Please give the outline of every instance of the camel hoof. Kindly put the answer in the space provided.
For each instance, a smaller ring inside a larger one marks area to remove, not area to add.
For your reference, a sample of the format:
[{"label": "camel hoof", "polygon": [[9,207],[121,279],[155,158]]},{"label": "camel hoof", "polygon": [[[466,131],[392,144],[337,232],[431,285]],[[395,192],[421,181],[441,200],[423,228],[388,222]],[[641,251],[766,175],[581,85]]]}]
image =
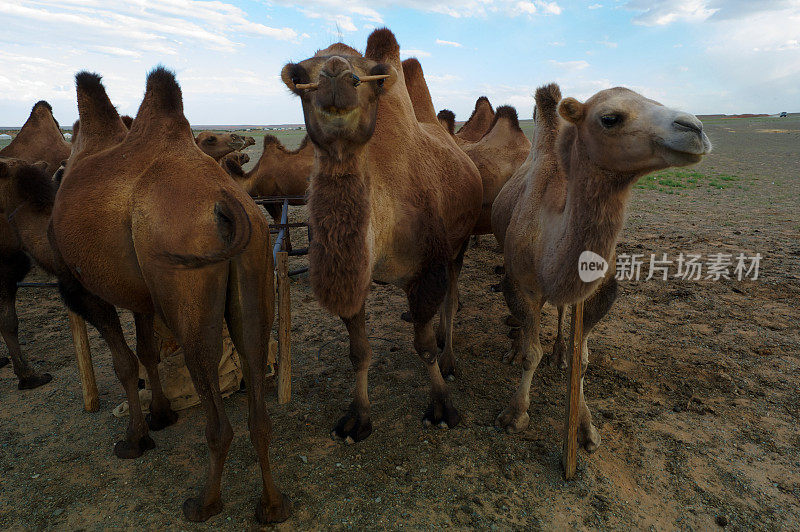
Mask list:
[{"label": "camel hoof", "polygon": [[149,435],[146,435],[140,439],[137,445],[131,445],[127,440],[122,440],[116,443],[114,447],[114,454],[121,459],[133,459],[139,457],[147,451],[155,448],[155,443]]},{"label": "camel hoof", "polygon": [[401,320],[409,323],[413,323],[413,320],[410,311],[406,311],[401,314]]},{"label": "camel hoof", "polygon": [[451,382],[456,380],[457,374],[455,364],[454,362],[440,360],[439,362],[441,375],[447,381]]},{"label": "camel hoof", "polygon": [[578,433],[578,440],[579,446],[586,450],[587,452],[591,453],[597,450],[602,442],[601,437],[594,425],[590,422],[587,430],[586,424],[580,425]]},{"label": "camel hoof", "polygon": [[429,404],[423,417],[423,423],[425,427],[436,426],[444,429],[456,427],[460,421],[460,415],[452,404],[451,400],[448,398],[441,402],[435,402],[433,401]]},{"label": "camel hoof", "polygon": [[211,517],[220,513],[223,508],[223,504],[221,498],[207,506],[203,506],[200,498],[193,497],[187,499],[183,504],[183,512],[186,519],[193,522],[202,522],[206,521]]},{"label": "camel hoof", "polygon": [[367,438],[371,433],[373,429],[371,419],[367,416],[363,417],[354,412],[350,411],[342,417],[334,428],[331,434],[334,439],[342,440],[348,443],[353,443],[361,441]]},{"label": "camel hoof", "polygon": [[147,414],[145,419],[150,430],[157,431],[161,430],[176,423],[179,417],[177,413],[170,408],[155,415],[153,412]]},{"label": "camel hoof", "polygon": [[518,433],[525,430],[529,426],[530,418],[527,411],[520,413],[515,409],[509,406],[498,415],[495,421],[495,426],[499,428],[504,429],[507,433],[512,434]]},{"label": "camel hoof", "polygon": [[0,357],[0,368],[1,368],[9,364],[10,360],[8,357]]},{"label": "camel hoof", "polygon": [[566,347],[565,343],[562,341],[556,341],[553,346],[553,348],[550,360],[551,364],[556,367],[563,370],[567,368],[568,366]]},{"label": "camel hoof", "polygon": [[504,275],[505,273],[505,269],[504,265],[496,265],[494,269],[494,273],[497,275]]},{"label": "camel hoof", "polygon": [[37,388],[44,385],[48,383],[52,380],[52,376],[48,373],[44,373],[23,378],[19,379],[18,388],[20,390],[28,390]]},{"label": "camel hoof", "polygon": [[281,503],[277,506],[270,506],[262,503],[260,499],[257,501],[255,513],[256,519],[260,524],[279,523],[288,519],[291,515],[292,507],[290,499],[285,495],[281,494]]}]

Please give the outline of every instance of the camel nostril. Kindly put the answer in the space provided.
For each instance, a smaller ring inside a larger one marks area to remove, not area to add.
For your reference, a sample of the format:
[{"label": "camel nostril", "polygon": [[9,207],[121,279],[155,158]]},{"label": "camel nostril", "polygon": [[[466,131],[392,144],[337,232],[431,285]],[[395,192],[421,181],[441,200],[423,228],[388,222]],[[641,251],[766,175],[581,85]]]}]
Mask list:
[{"label": "camel nostril", "polygon": [[682,130],[688,130],[693,131],[697,133],[701,133],[703,128],[702,122],[693,117],[681,117],[675,120],[674,120],[673,124],[677,129]]}]

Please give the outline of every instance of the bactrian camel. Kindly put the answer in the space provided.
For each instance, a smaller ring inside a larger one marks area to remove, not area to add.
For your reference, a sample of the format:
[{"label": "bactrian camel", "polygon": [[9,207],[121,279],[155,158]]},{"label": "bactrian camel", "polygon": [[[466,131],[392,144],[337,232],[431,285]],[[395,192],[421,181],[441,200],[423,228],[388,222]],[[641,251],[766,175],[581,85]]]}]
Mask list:
[{"label": "bactrian camel", "polygon": [[[222,351],[222,319],[226,322],[235,346],[242,359],[248,394],[250,435],[260,463],[264,488],[255,508],[259,522],[283,521],[289,514],[288,500],[277,490],[270,473],[268,450],[271,428],[264,400],[263,378],[269,333],[273,319],[273,269],[268,226],[253,200],[210,158],[197,147],[183,109],[181,90],[172,73],[160,67],[149,74],[144,98],[128,134],[105,92],[98,76],[84,71],[76,76],[81,131],[95,139],[71,161],[57,194],[50,229],[50,241],[75,279],[59,277],[64,300],[98,329],[111,348],[115,371],[125,390],[130,409],[130,420],[125,438],[113,448],[119,458],[135,458],[154,446],[141,410],[137,389],[137,355],[146,370],[153,394],[150,423],[152,429],[163,428],[177,419],[158,383],[158,354],[153,341],[153,315],[157,315],[184,348],[185,360],[207,417],[206,436],[211,456],[207,480],[198,497],[189,498],[182,507],[187,519],[201,522],[222,511],[220,476],[233,435],[219,392],[217,370]],[[125,343],[114,306],[132,310],[136,323],[137,351],[136,357]],[[119,144],[103,139],[124,135]]]},{"label": "bactrian camel", "polygon": [[[0,157],[0,331],[7,346],[18,381],[18,389],[31,389],[50,382],[52,376],[47,373],[38,373],[21,351],[18,335],[18,319],[15,305],[18,282],[22,281],[30,270],[32,256],[47,271],[53,272],[51,255],[46,233],[54,192],[54,185],[47,170],[47,163],[43,161],[33,164],[17,158]],[[8,358],[0,356],[0,368],[8,363]]]},{"label": "bactrian camel", "polygon": [[490,102],[486,96],[481,96],[476,100],[475,107],[468,121],[463,124],[455,134],[458,141],[471,142],[476,142],[482,138],[490,128],[494,120],[495,113]]},{"label": "bactrian camel", "polygon": [[[356,373],[355,396],[345,416],[334,426],[334,435],[347,441],[360,441],[372,431],[367,377],[372,352],[366,335],[364,303],[372,280],[399,285],[406,293],[414,326],[414,347],[428,370],[432,385],[431,401],[423,417],[425,423],[451,428],[460,421],[442,374],[455,370],[452,349],[452,325],[456,304],[456,287],[465,246],[480,211],[481,197],[480,177],[474,165],[439,124],[430,104],[430,117],[417,117],[405,85],[398,44],[392,32],[385,28],[374,31],[368,39],[365,56],[345,44],[336,43],[301,62],[287,64],[282,71],[283,82],[301,99],[307,132],[315,147],[316,159],[309,192],[309,221],[314,236],[309,249],[311,287],[322,306],[343,319],[350,337],[350,358]],[[445,348],[440,357],[432,320],[441,306]]]},{"label": "bactrian camel", "polygon": [[65,140],[58,123],[52,113],[52,108],[47,101],[39,101],[33,107],[28,119],[9,145],[0,150],[0,157],[17,158],[32,164],[38,161],[43,161],[47,163],[46,171],[51,177],[64,160],[68,158],[71,150],[70,143]]},{"label": "bactrian camel", "polygon": [[226,155],[232,152],[241,150],[250,145],[256,143],[252,137],[243,137],[235,133],[219,133],[211,131],[203,131],[199,133],[195,139],[197,146],[205,153],[217,161]]},{"label": "bactrian camel", "polygon": [[[497,417],[496,424],[510,432],[522,431],[529,425],[529,394],[532,376],[542,357],[539,335],[541,308],[546,301],[560,308],[586,300],[583,324],[582,369],[579,399],[579,418],[578,441],[588,451],[596,450],[601,440],[583,396],[583,377],[588,361],[587,335],[612,306],[617,290],[615,275],[615,247],[632,187],[641,176],[659,169],[696,163],[712,148],[700,121],[693,115],[668,108],[625,88],[608,89],[597,93],[584,103],[571,98],[561,99],[559,86],[552,84],[537,90],[534,141],[530,156],[499,194],[493,208],[492,224],[495,235],[504,248],[505,274],[502,285],[505,298],[513,317],[523,325],[513,342],[511,359],[517,357],[522,360],[523,374],[520,384],[508,407]],[[609,265],[604,277],[590,282],[582,282],[579,272],[579,258],[584,251],[590,251],[602,257]]]}]

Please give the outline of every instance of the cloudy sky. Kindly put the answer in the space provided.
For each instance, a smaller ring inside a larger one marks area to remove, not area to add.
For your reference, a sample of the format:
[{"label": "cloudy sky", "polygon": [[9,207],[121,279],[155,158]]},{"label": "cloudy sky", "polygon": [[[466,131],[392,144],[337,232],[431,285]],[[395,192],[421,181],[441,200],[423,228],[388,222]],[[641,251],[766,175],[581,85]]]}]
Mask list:
[{"label": "cloudy sky", "polygon": [[477,96],[487,95],[494,105],[516,105],[522,117],[531,117],[535,87],[553,80],[560,83],[564,94],[584,99],[600,89],[618,85],[627,86],[661,102],[697,113],[724,113],[800,111],[800,0],[591,0],[587,2],[560,0],[307,0],[301,3],[279,0],[1,0],[0,11],[0,125],[15,126],[25,121],[32,104],[41,98],[50,101],[60,122],[69,124],[77,117],[73,76],[85,68],[103,74],[111,99],[122,113],[134,114],[140,101],[147,71],[160,62],[176,71],[183,90],[187,117],[194,124],[274,124],[302,122],[299,103],[281,84],[278,73],[285,62],[301,60],[339,39],[363,51],[370,30],[384,25],[395,31],[404,56],[420,58],[437,108],[452,108],[459,119],[467,119]]}]

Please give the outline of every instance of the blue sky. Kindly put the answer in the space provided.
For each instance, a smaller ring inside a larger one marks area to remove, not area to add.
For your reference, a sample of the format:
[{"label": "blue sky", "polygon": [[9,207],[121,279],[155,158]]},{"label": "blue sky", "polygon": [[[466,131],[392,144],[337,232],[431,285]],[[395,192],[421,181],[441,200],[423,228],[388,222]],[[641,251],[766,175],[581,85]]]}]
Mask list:
[{"label": "blue sky", "polygon": [[585,3],[562,0],[346,0],[308,0],[303,3],[261,0],[1,0],[0,15],[0,125],[19,125],[26,119],[32,104],[41,98],[50,101],[60,122],[71,123],[77,116],[73,79],[75,72],[85,68],[103,74],[111,99],[122,113],[134,114],[141,99],[146,72],[159,62],[175,70],[183,89],[186,115],[193,124],[273,124],[302,122],[300,104],[280,83],[279,71],[288,60],[302,60],[339,39],[363,51],[371,29],[387,25],[396,34],[403,54],[420,58],[437,109],[451,108],[461,120],[468,118],[477,97],[486,94],[494,105],[514,104],[523,118],[531,117],[535,87],[553,81],[561,84],[563,94],[583,99],[602,89],[621,84],[668,105],[698,113],[724,113],[800,111],[800,0],[591,0]]}]

